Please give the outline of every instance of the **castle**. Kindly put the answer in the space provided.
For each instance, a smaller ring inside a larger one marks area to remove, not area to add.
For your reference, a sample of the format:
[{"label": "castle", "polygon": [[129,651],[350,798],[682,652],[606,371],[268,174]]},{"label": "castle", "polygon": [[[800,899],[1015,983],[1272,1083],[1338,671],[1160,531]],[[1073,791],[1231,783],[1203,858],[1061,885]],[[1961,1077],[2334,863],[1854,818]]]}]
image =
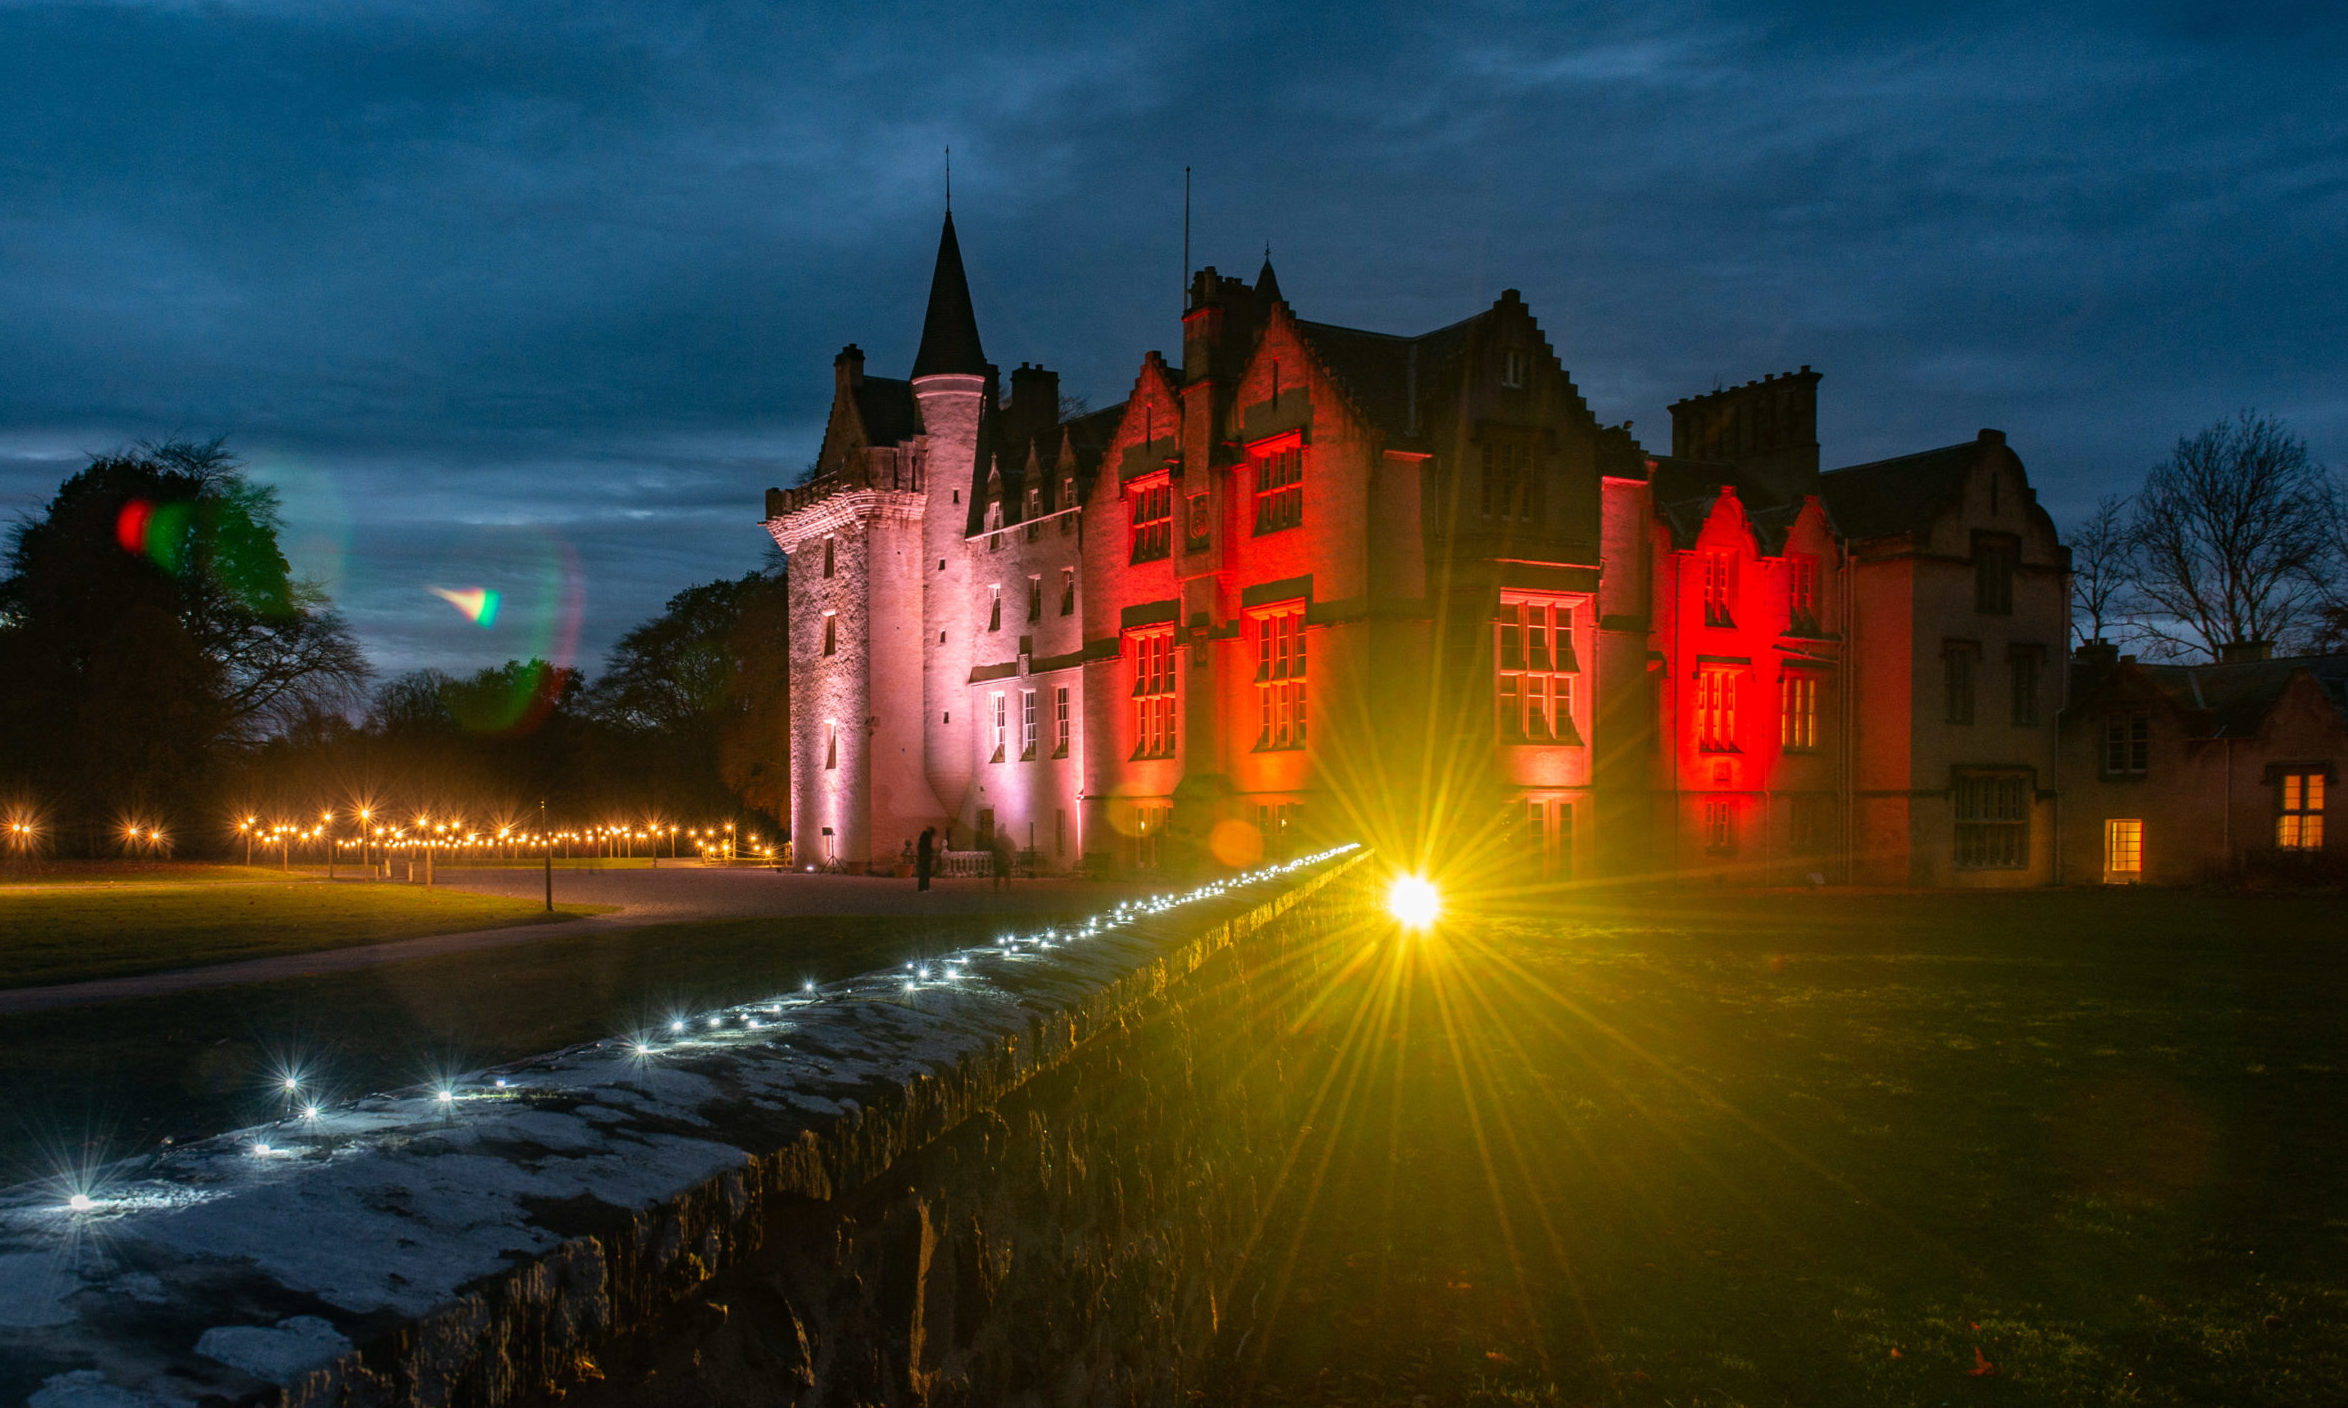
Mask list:
[{"label": "castle", "polygon": [[2068,613],[2068,553],[2000,432],[1903,457],[1821,473],[1814,372],[1806,368],[1677,402],[1666,455],[1596,418],[1518,293],[1437,331],[1401,337],[1305,320],[1287,304],[1268,260],[1253,283],[1202,269],[1189,286],[1178,365],[1150,351],[1119,405],[1064,416],[1056,374],[1024,362],[1003,382],[985,354],[950,213],[909,378],[870,376],[856,346],[837,356],[833,405],[813,478],[767,494],[765,527],[790,558],[792,836],[800,864],[886,870],[930,826],[966,845],[1003,833],[1042,870],[1233,867],[1342,836],[1441,859],[1474,852],[1527,879],[1686,874],[1904,884],[2043,885],[2056,875],[2055,765]]}]

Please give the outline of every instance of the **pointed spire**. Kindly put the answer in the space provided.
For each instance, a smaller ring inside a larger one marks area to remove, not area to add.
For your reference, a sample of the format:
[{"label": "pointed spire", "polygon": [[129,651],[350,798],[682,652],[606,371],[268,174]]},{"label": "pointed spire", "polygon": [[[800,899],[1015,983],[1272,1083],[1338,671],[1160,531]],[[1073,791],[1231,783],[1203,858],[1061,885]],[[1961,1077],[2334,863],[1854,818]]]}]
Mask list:
[{"label": "pointed spire", "polygon": [[1272,266],[1270,247],[1268,241],[1265,246],[1264,262],[1260,270],[1255,289],[1259,302],[1267,304],[1274,301],[1284,301]]},{"label": "pointed spire", "polygon": [[988,367],[981,343],[951,213],[945,216],[921,342],[912,370],[913,378],[936,374],[986,374]]}]

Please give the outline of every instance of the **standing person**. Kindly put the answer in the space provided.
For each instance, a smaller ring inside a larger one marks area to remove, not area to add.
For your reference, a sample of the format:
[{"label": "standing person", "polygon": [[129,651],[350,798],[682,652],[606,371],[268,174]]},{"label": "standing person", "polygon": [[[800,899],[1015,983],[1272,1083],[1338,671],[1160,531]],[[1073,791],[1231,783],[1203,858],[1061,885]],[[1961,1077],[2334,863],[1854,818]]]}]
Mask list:
[{"label": "standing person", "polygon": [[915,866],[918,892],[930,890],[935,858],[935,828],[926,828],[920,833],[916,849]]},{"label": "standing person", "polygon": [[1006,833],[999,831],[990,839],[989,846],[994,889],[1001,890],[1008,886],[1010,879],[1010,852]]}]

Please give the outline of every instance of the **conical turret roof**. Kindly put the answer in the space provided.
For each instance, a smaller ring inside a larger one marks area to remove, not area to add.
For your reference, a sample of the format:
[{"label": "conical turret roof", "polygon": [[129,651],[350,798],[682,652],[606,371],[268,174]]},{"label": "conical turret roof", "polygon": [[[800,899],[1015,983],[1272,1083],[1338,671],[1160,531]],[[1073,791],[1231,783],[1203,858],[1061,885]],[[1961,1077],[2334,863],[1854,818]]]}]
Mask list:
[{"label": "conical turret roof", "polygon": [[933,374],[985,374],[989,368],[982,346],[950,210],[945,216],[921,342],[910,374],[916,379]]}]

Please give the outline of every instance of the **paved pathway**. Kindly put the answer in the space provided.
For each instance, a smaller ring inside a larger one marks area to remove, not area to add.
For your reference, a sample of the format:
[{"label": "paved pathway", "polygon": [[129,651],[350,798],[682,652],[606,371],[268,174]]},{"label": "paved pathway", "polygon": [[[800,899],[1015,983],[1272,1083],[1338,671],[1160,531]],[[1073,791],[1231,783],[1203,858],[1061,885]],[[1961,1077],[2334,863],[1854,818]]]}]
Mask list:
[{"label": "paved pathway", "polygon": [[[109,1001],[282,980],[642,926],[703,920],[816,914],[899,915],[1092,911],[1141,890],[1092,882],[1053,880],[1021,881],[998,893],[981,880],[947,881],[923,895],[908,881],[751,870],[711,870],[691,865],[657,870],[556,871],[557,903],[618,905],[619,913],[286,954],[163,972],[0,991],[0,1017]],[[527,898],[543,895],[543,873],[535,870],[448,870],[440,872],[436,883],[447,888]]]}]

